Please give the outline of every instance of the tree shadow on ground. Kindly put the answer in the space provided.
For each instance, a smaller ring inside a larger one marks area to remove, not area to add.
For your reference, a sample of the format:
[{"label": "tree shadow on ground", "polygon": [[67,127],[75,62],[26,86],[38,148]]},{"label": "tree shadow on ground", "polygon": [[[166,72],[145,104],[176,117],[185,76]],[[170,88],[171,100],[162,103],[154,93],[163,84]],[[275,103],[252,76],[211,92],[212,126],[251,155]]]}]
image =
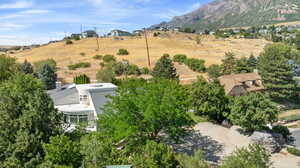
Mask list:
[{"label": "tree shadow on ground", "polygon": [[185,137],[181,138],[181,143],[175,144],[177,143],[169,143],[167,144],[171,145],[176,153],[184,153],[189,155],[193,155],[195,150],[202,150],[204,154],[204,156],[207,161],[214,162],[216,163],[220,161],[221,157],[216,154],[223,151],[223,145],[217,141],[213,140],[211,137],[200,135],[202,134],[198,131],[192,130]]}]

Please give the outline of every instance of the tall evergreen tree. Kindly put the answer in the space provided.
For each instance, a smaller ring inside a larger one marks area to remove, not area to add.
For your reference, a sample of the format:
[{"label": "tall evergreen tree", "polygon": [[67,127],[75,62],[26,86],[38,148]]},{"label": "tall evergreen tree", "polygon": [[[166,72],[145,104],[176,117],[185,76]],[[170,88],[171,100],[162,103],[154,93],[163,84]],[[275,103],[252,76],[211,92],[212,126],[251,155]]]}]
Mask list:
[{"label": "tall evergreen tree", "polygon": [[47,64],[45,64],[41,69],[38,74],[38,75],[41,80],[43,84],[45,89],[48,90],[55,89],[56,87],[57,76],[55,72],[51,66]]},{"label": "tall evergreen tree", "polygon": [[280,99],[292,98],[292,97],[296,96],[297,92],[297,87],[296,82],[293,78],[295,75],[292,65],[288,63],[288,60],[291,56],[291,51],[292,51],[291,47],[284,44],[279,43],[277,44],[273,44],[265,48],[259,59],[258,70],[259,68],[259,74],[262,76],[263,82],[268,91],[271,98]]},{"label": "tall evergreen tree", "polygon": [[34,72],[32,64],[26,60],[25,60],[23,64],[21,64],[20,69],[20,71],[25,73],[26,74],[32,74]]},{"label": "tall evergreen tree", "polygon": [[156,78],[174,79],[177,79],[178,77],[176,72],[176,68],[175,68],[173,63],[168,54],[164,54],[157,62],[152,72],[152,75]]},{"label": "tall evergreen tree", "polygon": [[11,168],[37,167],[43,155],[42,142],[48,142],[50,137],[59,133],[61,128],[61,116],[54,107],[54,105],[51,99],[43,90],[42,83],[31,75],[26,75],[22,73],[14,76],[0,85],[0,161],[0,167]]},{"label": "tall evergreen tree", "polygon": [[234,53],[230,52],[227,53],[225,53],[225,59],[222,60],[221,68],[222,70],[222,74],[227,75],[234,73],[236,68],[236,61],[237,63]]}]

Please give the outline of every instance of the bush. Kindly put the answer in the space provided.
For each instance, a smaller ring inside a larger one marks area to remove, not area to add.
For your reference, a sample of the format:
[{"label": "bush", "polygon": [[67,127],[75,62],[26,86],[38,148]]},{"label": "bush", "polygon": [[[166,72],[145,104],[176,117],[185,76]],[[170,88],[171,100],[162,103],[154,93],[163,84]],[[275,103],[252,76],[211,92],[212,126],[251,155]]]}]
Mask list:
[{"label": "bush", "polygon": [[104,57],[101,55],[95,55],[93,58],[93,59],[100,60]]},{"label": "bush", "polygon": [[76,76],[73,80],[73,83],[78,84],[86,84],[90,83],[90,79],[87,75],[83,74],[83,75]]},{"label": "bush", "polygon": [[192,70],[196,72],[205,72],[206,69],[204,63],[205,65],[205,61],[200,59],[190,58],[186,60],[185,64]]},{"label": "bush", "polygon": [[74,43],[69,39],[67,40],[66,41],[66,45],[70,45]]},{"label": "bush", "polygon": [[105,66],[104,68],[97,72],[96,77],[99,83],[100,82],[111,82],[113,81],[115,77],[115,73],[113,68],[112,65],[107,65],[109,66]]},{"label": "bush", "polygon": [[153,67],[152,76],[155,78],[175,79],[179,79],[178,78],[177,74],[176,69],[172,61],[169,56],[169,54],[164,54],[156,63],[154,69]]},{"label": "bush", "polygon": [[174,62],[182,63],[186,63],[185,62],[187,58],[187,56],[183,54],[178,54],[174,56],[173,59]]},{"label": "bush", "polygon": [[83,52],[80,53],[81,56],[85,56],[86,54]]},{"label": "bush", "polygon": [[186,168],[209,168],[209,166],[207,162],[205,161],[203,153],[201,150],[198,150],[194,152],[193,156],[190,156],[186,154],[181,154],[176,157],[179,162],[181,167]]},{"label": "bush", "polygon": [[119,55],[129,55],[129,52],[125,49],[119,49],[118,53],[116,54]]},{"label": "bush", "polygon": [[143,69],[140,69],[141,74],[150,74],[150,72],[149,68],[145,67],[141,68]]},{"label": "bush", "polygon": [[139,67],[136,65],[133,64],[129,65],[125,72],[127,75],[141,75],[141,73]]},{"label": "bush", "polygon": [[216,79],[221,76],[221,67],[219,65],[215,64],[212,65],[207,68],[207,70],[208,76],[212,79]]},{"label": "bush", "polygon": [[291,134],[289,130],[286,126],[278,125],[276,127],[275,125],[272,129],[273,132],[282,134],[285,139],[287,139]]},{"label": "bush", "polygon": [[153,35],[153,37],[156,37],[160,35],[162,33],[158,32],[155,32]]},{"label": "bush", "polygon": [[259,145],[255,144],[253,145],[249,145],[249,147],[247,148],[242,148],[237,150],[232,154],[230,156],[226,157],[221,168],[270,168],[272,164],[270,160],[271,155],[268,153],[266,149]]},{"label": "bush", "polygon": [[296,156],[300,156],[300,150],[296,148],[290,147],[286,149],[288,150],[287,151],[291,154],[295,155]]},{"label": "bush", "polygon": [[105,63],[116,62],[116,57],[115,59],[114,55],[107,55],[109,54],[106,55],[102,58]]},{"label": "bush", "polygon": [[75,70],[79,68],[87,68],[91,66],[92,65],[88,62],[80,62],[80,63],[69,65],[68,68],[70,70]]}]

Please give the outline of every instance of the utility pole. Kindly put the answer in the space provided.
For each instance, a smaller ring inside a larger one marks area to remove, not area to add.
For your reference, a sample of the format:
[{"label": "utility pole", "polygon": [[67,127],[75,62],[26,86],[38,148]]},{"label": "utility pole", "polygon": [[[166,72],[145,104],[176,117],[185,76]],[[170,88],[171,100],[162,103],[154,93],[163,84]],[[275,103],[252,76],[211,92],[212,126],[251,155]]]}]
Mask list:
[{"label": "utility pole", "polygon": [[82,36],[83,33],[83,27],[81,23],[80,30]]},{"label": "utility pole", "polygon": [[147,53],[148,61],[148,65],[151,70],[151,64],[149,50],[148,40],[147,35],[146,28],[144,28],[144,32],[146,44]]},{"label": "utility pole", "polygon": [[[97,45],[97,49],[98,47],[97,51],[101,50],[100,49],[98,37],[98,33],[96,37]],[[97,32],[97,27],[94,27],[96,34]]]}]

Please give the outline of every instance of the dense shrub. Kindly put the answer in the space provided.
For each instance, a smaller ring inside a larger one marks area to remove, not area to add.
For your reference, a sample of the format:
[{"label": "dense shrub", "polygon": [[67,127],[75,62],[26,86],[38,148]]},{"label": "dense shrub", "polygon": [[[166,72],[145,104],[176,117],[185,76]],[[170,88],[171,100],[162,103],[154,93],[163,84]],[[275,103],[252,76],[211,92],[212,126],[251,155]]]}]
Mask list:
[{"label": "dense shrub", "polygon": [[95,55],[93,58],[93,59],[100,60],[104,57],[101,55]]},{"label": "dense shrub", "polygon": [[221,168],[270,168],[272,164],[270,158],[271,156],[264,147],[263,147],[259,145],[255,144],[253,145],[249,145],[249,147],[247,148],[242,148],[237,150],[229,156],[225,158],[225,159]]},{"label": "dense shrub", "polygon": [[290,147],[286,149],[288,150],[287,151],[291,154],[298,156],[300,156],[300,150],[296,148]]},{"label": "dense shrub", "polygon": [[118,76],[125,75],[141,75],[141,72],[138,66],[133,64],[131,64],[128,62],[117,62],[112,65],[116,75]]},{"label": "dense shrub", "polygon": [[179,162],[180,166],[184,168],[209,168],[209,166],[207,162],[205,161],[203,152],[200,150],[198,150],[194,152],[193,156],[190,156],[186,154],[180,154],[176,157]]},{"label": "dense shrub", "polygon": [[87,75],[83,74],[84,75],[80,75],[75,77],[74,76],[73,83],[78,84],[86,84],[90,83],[90,79]]},{"label": "dense shrub", "polygon": [[125,72],[127,75],[141,75],[141,74],[140,70],[138,66],[133,64],[131,64],[128,66],[128,70],[127,68]]},{"label": "dense shrub", "polygon": [[153,37],[156,37],[160,35],[162,33],[158,32],[154,32]]},{"label": "dense shrub", "polygon": [[67,41],[66,39],[66,45],[70,45],[73,44],[72,40],[68,39]]},{"label": "dense shrub", "polygon": [[104,68],[98,71],[96,75],[96,80],[97,78],[98,82],[112,82],[115,77],[114,67],[113,69],[112,65],[108,64],[110,65],[104,66]]},{"label": "dense shrub", "polygon": [[208,75],[211,79],[215,79],[214,80],[221,76],[222,75],[221,72],[221,67],[219,65],[215,64],[211,65],[207,68],[207,70]]},{"label": "dense shrub", "polygon": [[187,56],[183,54],[178,54],[174,56],[173,59],[174,62],[182,63],[186,63],[185,62],[187,58]]},{"label": "dense shrub", "polygon": [[190,58],[186,60],[185,64],[192,70],[196,72],[205,72],[206,68],[205,67],[205,61],[200,59]]},{"label": "dense shrub", "polygon": [[73,64],[69,65],[68,68],[70,70],[75,70],[79,68],[87,68],[91,66],[92,65],[88,62],[79,62],[81,63]]},{"label": "dense shrub", "polygon": [[119,49],[118,53],[116,54],[119,55],[129,55],[129,52],[125,49]]},{"label": "dense shrub", "polygon": [[286,126],[278,125],[276,127],[275,125],[272,129],[273,132],[282,134],[284,138],[286,138],[287,139],[291,134],[289,130]]},{"label": "dense shrub", "polygon": [[116,59],[114,55],[110,55],[109,54],[105,55],[102,59],[105,63],[115,62],[116,60]]},{"label": "dense shrub", "polygon": [[40,70],[38,73],[38,76],[39,78],[42,82],[44,86],[44,89],[48,90],[55,89],[56,87],[57,75],[53,69],[52,68],[52,67],[47,64],[45,64]]},{"label": "dense shrub", "polygon": [[85,56],[86,54],[83,52],[80,53],[81,56]]},{"label": "dense shrub", "polygon": [[140,69],[141,74],[150,74],[150,72],[149,68],[145,67],[141,68],[143,69]]}]

